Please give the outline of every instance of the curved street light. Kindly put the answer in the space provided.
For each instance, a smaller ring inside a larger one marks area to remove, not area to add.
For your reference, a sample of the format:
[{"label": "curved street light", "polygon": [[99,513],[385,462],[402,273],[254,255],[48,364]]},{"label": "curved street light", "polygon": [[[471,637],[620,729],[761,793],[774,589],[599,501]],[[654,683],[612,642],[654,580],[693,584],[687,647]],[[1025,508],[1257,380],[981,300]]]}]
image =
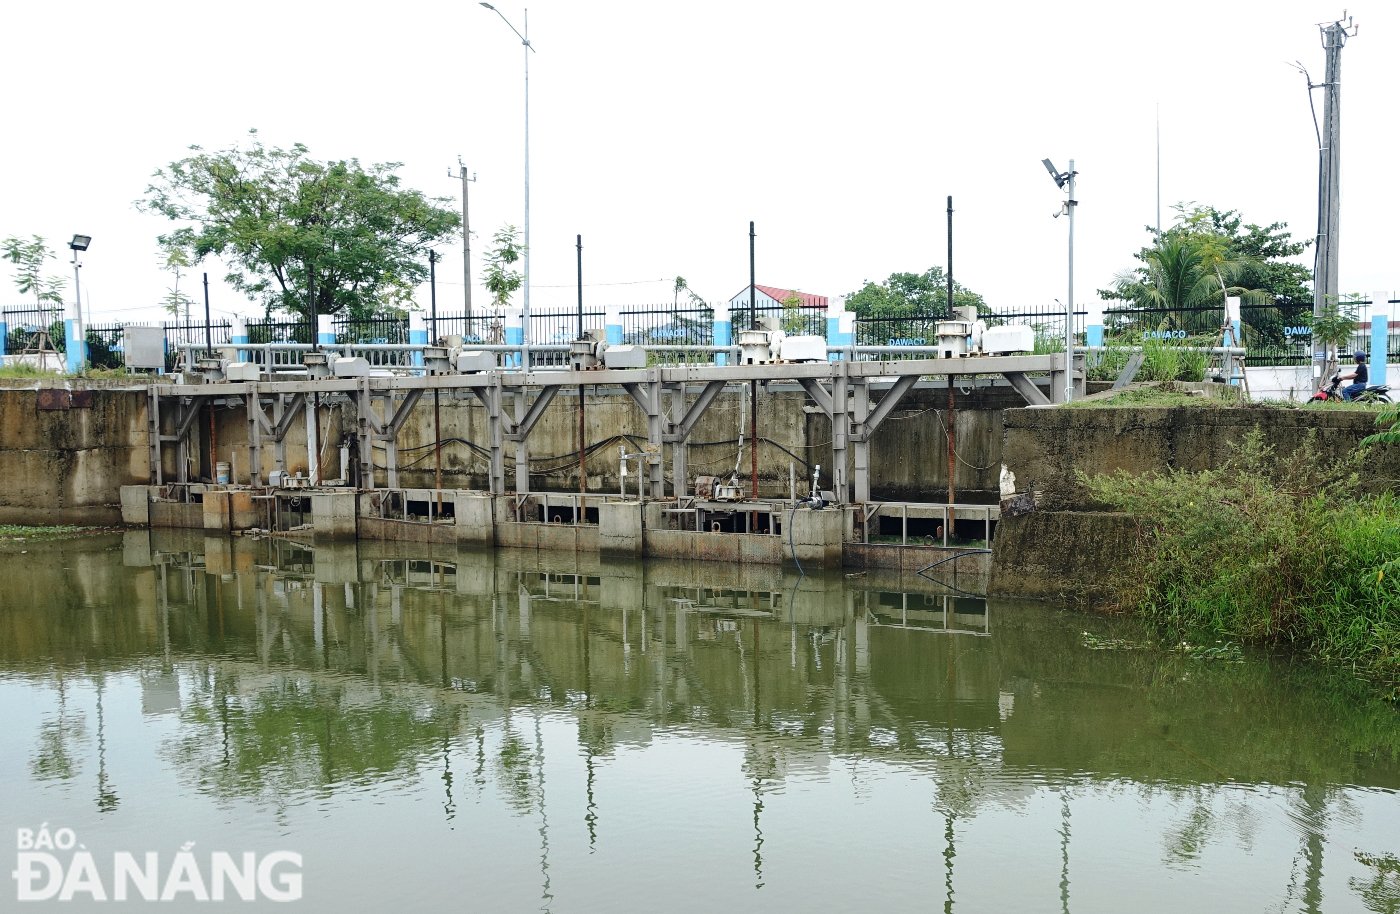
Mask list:
[{"label": "curved street light", "polygon": [[530,308],[530,214],[529,169],[529,57],[535,50],[528,38],[528,8],[524,12],[524,32],[519,31],[502,12],[490,3],[481,0],[480,5],[489,10],[495,12],[520,39],[525,50],[524,81],[524,197],[523,309],[522,363],[528,372],[529,368]]}]

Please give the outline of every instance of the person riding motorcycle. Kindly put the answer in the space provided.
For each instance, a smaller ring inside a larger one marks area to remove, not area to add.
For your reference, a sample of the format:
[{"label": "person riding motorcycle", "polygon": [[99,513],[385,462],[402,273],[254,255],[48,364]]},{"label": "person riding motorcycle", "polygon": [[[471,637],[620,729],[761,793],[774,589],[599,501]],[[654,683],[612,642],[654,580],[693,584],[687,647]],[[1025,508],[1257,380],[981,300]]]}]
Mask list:
[{"label": "person riding motorcycle", "polygon": [[1366,354],[1362,352],[1355,352],[1354,357],[1356,361],[1356,366],[1353,372],[1340,375],[1341,380],[1351,380],[1355,382],[1342,389],[1341,394],[1343,399],[1349,401],[1353,400],[1355,396],[1366,390],[1368,385],[1369,375],[1366,359]]}]

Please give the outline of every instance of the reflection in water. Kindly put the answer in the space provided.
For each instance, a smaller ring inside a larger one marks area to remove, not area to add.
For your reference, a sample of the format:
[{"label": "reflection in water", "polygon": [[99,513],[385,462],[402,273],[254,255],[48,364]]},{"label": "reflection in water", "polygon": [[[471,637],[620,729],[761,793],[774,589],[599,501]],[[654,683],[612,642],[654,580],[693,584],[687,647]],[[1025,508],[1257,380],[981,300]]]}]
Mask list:
[{"label": "reflection in water", "polygon": [[[71,783],[94,764],[99,813],[127,812],[114,785],[121,778],[127,798],[147,799],[109,759],[109,740],[123,747],[142,738],[111,703],[139,683],[141,719],[165,722],[155,754],[190,795],[269,810],[288,829],[308,802],[332,810],[357,795],[387,798],[431,781],[432,804],[447,832],[465,837],[508,828],[488,810],[531,823],[538,906],[587,896],[584,858],[603,872],[612,847],[635,840],[634,793],[660,805],[640,810],[652,836],[641,844],[718,874],[732,841],[747,844],[747,887],[781,904],[834,905],[833,886],[805,893],[792,861],[827,852],[807,828],[885,862],[879,882],[942,897],[945,911],[1002,902],[1074,910],[1119,905],[1132,884],[1153,878],[1189,895],[1206,876],[1287,910],[1322,910],[1322,900],[1380,910],[1400,877],[1382,855],[1360,859],[1330,837],[1343,832],[1368,841],[1379,808],[1394,813],[1400,767],[1394,710],[1268,658],[1210,664],[1176,652],[1086,650],[1086,628],[1101,648],[1124,623],[907,587],[898,577],[789,577],[774,569],[590,563],[529,553],[397,552],[383,544],[311,549],[293,543],[137,535],[115,548],[92,541],[57,545],[54,561],[11,567],[0,579],[0,682],[15,679],[45,707],[25,737],[34,785]],[[671,908],[736,898],[737,881],[716,875]],[[993,848],[1014,842],[1027,870],[1025,887],[998,878]],[[735,806],[742,795],[746,835],[694,820]],[[1291,864],[1250,866],[1257,857],[1282,860],[1280,836],[1296,840]],[[1132,842],[1109,837],[1130,819]],[[567,724],[572,753],[561,751],[561,724]],[[721,775],[732,747],[737,777]],[[909,786],[922,793],[889,806]]]}]

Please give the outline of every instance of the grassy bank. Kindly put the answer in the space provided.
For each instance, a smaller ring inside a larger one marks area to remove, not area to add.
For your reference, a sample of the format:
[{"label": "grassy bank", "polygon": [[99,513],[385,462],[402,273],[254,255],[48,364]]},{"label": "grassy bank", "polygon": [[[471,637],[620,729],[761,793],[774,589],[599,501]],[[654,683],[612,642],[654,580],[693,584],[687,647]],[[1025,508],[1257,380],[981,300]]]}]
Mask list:
[{"label": "grassy bank", "polygon": [[1124,556],[1116,575],[1121,608],[1140,613],[1175,638],[1230,637],[1249,642],[1284,646],[1367,678],[1393,698],[1400,697],[1400,500],[1392,495],[1362,496],[1354,494],[1363,458],[1320,454],[1311,441],[1281,459],[1255,435],[1251,436],[1222,467],[1199,473],[1177,472],[1134,476],[1122,473],[1084,478],[1095,497],[1142,520],[1137,555]]}]

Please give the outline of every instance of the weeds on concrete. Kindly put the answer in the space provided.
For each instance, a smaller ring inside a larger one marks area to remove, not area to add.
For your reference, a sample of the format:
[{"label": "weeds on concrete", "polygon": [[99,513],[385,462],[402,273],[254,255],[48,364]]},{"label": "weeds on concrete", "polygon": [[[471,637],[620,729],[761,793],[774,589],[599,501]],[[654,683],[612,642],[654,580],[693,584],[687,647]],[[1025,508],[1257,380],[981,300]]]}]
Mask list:
[{"label": "weeds on concrete", "polygon": [[1355,495],[1363,454],[1321,454],[1314,434],[1290,455],[1277,455],[1256,430],[1247,437],[1222,467],[1202,472],[1096,475],[1083,479],[1096,498],[1140,518],[1143,532],[1138,555],[1124,556],[1116,581],[1124,608],[1138,611],[1174,638],[1226,637],[1254,643],[1286,646],[1371,680],[1393,699],[1400,698],[1400,498]]},{"label": "weeds on concrete", "polygon": [[0,366],[0,378],[30,378],[48,375],[53,376],[52,372],[43,371],[33,364],[25,363],[13,363]]}]

